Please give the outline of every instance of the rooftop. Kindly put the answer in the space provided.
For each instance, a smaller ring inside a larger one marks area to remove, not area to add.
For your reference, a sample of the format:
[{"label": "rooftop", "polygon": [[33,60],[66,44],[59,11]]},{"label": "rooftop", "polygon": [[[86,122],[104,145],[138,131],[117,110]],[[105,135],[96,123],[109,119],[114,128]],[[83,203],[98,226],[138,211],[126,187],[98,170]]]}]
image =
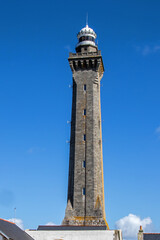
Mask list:
[{"label": "rooftop", "polygon": [[1,219],[0,220],[0,232],[5,235],[8,239],[19,240],[33,240],[33,238],[29,236],[26,232],[21,229],[15,224],[7,220]]}]

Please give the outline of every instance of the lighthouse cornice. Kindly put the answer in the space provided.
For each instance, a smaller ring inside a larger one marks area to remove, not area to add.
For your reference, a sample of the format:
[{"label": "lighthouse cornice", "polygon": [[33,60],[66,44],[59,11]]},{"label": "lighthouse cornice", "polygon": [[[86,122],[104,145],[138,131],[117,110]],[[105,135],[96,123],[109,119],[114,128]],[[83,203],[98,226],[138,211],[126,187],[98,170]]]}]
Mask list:
[{"label": "lighthouse cornice", "polygon": [[72,71],[74,73],[75,71],[82,70],[87,70],[91,69],[95,71],[99,72],[99,76],[103,76],[104,70],[103,59],[102,61],[101,51],[97,51],[96,53],[92,53],[92,55],[90,52],[86,53],[70,53],[69,56],[68,60]]}]

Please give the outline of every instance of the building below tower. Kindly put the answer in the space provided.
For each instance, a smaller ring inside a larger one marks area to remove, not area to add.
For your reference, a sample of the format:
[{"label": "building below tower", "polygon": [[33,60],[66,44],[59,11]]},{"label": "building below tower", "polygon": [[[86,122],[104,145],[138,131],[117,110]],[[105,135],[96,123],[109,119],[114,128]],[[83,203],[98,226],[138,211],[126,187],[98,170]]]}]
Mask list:
[{"label": "building below tower", "polygon": [[85,227],[77,227],[79,226],[72,227],[66,226],[65,228],[61,226],[41,226],[36,230],[26,230],[26,233],[30,235],[34,240],[83,240],[122,240],[122,234],[120,230],[111,230],[101,229],[98,227],[89,227],[91,228]]}]

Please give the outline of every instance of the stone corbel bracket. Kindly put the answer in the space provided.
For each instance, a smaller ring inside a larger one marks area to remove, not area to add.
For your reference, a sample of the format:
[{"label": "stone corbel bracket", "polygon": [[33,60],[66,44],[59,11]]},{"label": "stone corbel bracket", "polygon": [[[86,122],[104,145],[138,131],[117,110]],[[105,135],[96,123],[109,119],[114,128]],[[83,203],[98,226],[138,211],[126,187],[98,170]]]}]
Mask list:
[{"label": "stone corbel bracket", "polygon": [[101,55],[98,55],[99,51],[97,54],[97,56],[94,52],[92,56],[91,53],[87,54],[88,55],[80,54],[70,53],[68,60],[70,65],[70,67],[73,73],[76,71],[81,70],[81,71],[86,70],[92,69],[93,70],[97,72],[98,72],[100,79],[102,78],[104,72],[104,68],[103,64],[102,57]]}]

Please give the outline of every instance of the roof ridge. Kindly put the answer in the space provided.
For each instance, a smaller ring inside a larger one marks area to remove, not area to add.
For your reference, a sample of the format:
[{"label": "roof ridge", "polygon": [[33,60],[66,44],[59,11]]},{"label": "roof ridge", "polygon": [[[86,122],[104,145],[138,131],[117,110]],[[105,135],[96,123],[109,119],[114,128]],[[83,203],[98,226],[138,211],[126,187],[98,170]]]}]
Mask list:
[{"label": "roof ridge", "polygon": [[8,222],[12,224],[15,224],[16,226],[16,224],[8,220],[0,218],[0,220]]},{"label": "roof ridge", "polygon": [[145,234],[160,234],[160,233],[142,233]]}]

